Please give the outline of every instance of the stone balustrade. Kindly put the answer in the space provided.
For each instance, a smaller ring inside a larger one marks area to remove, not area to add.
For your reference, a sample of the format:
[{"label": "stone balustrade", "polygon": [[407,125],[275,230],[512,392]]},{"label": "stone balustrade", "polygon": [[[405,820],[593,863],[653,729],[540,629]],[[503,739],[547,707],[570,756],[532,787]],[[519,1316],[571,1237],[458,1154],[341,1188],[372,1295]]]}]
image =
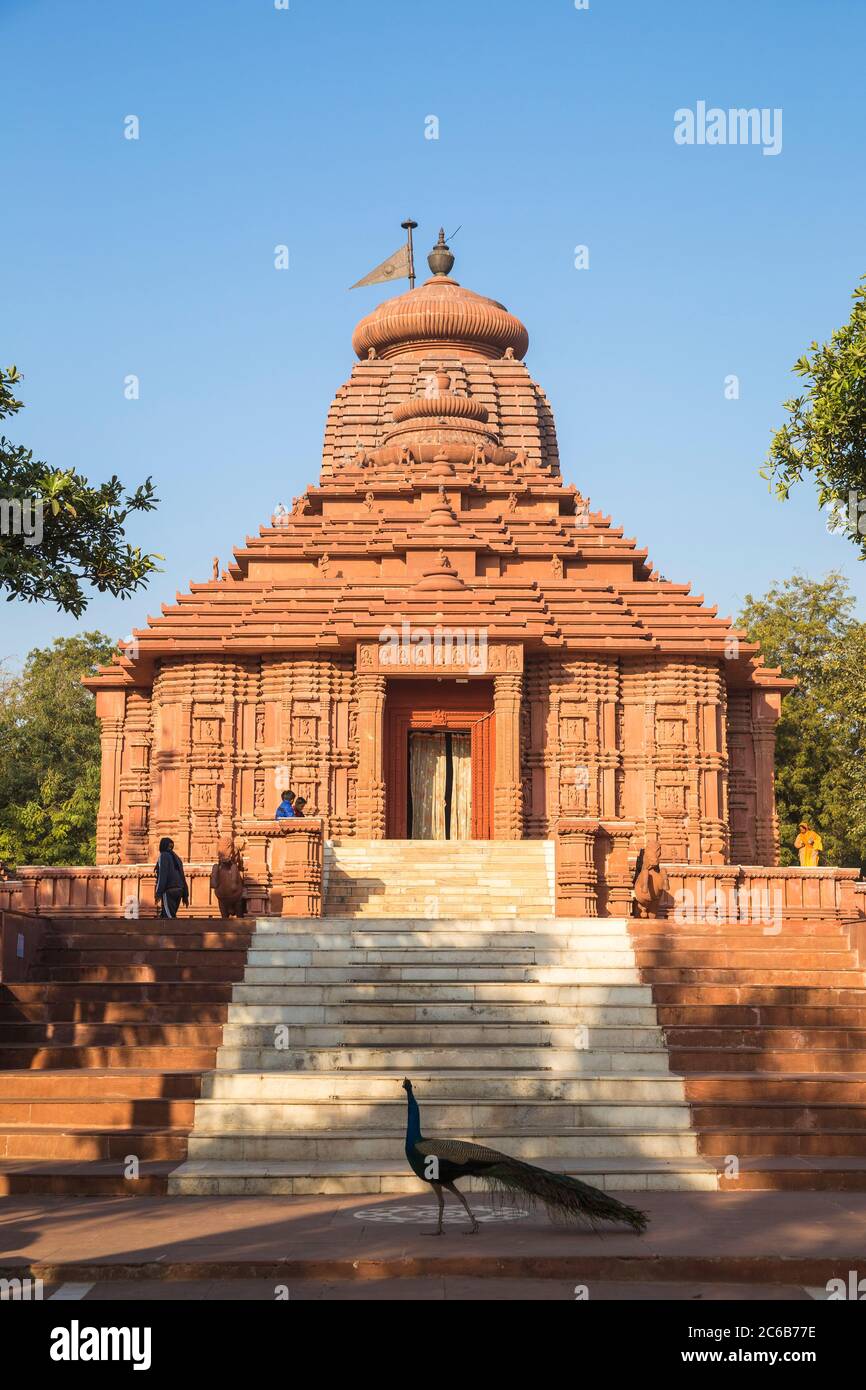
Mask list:
[{"label": "stone balustrade", "polygon": [[[242,849],[246,890],[246,911],[249,916],[279,915],[318,918],[322,913],[323,826],[319,819],[242,822],[235,827],[235,841]],[[16,878],[0,884],[0,908],[28,913],[76,916],[153,917],[157,912],[153,863],[66,867],[30,866],[17,869]],[[190,892],[190,905],[184,915],[195,917],[219,917],[219,908],[210,886],[211,863],[185,863],[185,871]]]}]

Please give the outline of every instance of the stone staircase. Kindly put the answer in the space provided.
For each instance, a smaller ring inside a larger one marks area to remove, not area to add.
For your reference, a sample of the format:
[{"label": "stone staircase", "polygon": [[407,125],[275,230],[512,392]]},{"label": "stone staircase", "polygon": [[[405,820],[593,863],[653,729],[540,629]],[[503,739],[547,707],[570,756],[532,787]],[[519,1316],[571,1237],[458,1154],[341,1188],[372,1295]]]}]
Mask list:
[{"label": "stone staircase", "polygon": [[413,1078],[426,1132],[473,1138],[542,1165],[578,1174],[607,1189],[716,1188],[716,1167],[698,1154],[682,1079],[672,1076],[649,986],[641,984],[625,920],[574,920],[522,915],[518,921],[503,917],[438,919],[259,919],[243,981],[235,986],[215,1071],[204,1078],[186,1163],[169,1178],[169,1191],[181,1193],[401,1193],[419,1190],[403,1154],[406,1105],[400,1083],[405,1073]]},{"label": "stone staircase", "polygon": [[[178,920],[174,921],[98,919],[55,919],[49,927],[33,977],[25,983],[0,983],[0,1195],[27,1193],[118,1195],[165,1193],[168,1173],[184,1159],[202,1074],[214,1066],[234,982],[243,975],[253,923]],[[137,1177],[131,1177],[129,1158],[138,1160]]]},{"label": "stone staircase", "polygon": [[549,841],[458,841],[339,840],[326,842],[324,861],[325,914],[330,917],[433,919],[544,917],[553,915],[555,883],[554,844]]},{"label": "stone staircase", "polygon": [[781,921],[777,930],[744,923],[701,922],[687,925],[647,920],[630,922],[641,978],[651,985],[674,1071],[683,1076],[701,1153],[719,1164],[722,1188],[866,1190],[866,976],[840,922]]}]

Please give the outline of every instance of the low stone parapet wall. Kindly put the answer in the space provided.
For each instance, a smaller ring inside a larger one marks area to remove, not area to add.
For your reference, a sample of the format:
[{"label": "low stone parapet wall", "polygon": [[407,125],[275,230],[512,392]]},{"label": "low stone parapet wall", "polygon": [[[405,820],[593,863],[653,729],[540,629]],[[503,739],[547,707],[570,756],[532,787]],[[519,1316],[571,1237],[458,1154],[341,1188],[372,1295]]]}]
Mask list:
[{"label": "low stone parapet wall", "polygon": [[[322,821],[311,819],[272,822],[247,822],[236,827],[235,840],[243,855],[247,916],[322,916]],[[0,884],[0,908],[48,916],[154,917],[158,911],[154,896],[155,879],[153,863],[63,867],[33,866],[17,869],[15,879]],[[219,917],[219,906],[210,887],[211,863],[188,863],[184,866],[190,893],[190,908],[182,910],[185,917]]]},{"label": "low stone parapet wall", "polygon": [[[660,915],[684,925],[698,920],[751,921],[768,927],[791,920],[860,920],[866,907],[863,884],[857,869],[826,867],[810,868],[728,864],[663,863],[670,886],[660,905]],[[582,917],[631,915],[632,885],[637,854],[633,846],[633,825],[626,821],[605,823],[589,820],[562,824],[556,835],[556,915]]]}]

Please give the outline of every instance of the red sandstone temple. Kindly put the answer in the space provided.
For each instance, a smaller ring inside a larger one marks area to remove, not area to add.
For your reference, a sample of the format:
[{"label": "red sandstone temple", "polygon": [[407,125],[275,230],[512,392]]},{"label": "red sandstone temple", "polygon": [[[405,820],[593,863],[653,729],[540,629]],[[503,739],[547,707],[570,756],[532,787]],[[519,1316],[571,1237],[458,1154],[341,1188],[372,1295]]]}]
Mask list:
[{"label": "red sandstone temple", "polygon": [[454,258],[440,236],[426,283],[381,304],[358,324],[352,339],[357,361],[328,412],[320,480],[239,549],[224,575],[179,594],[91,681],[103,730],[97,865],[152,865],[160,836],[170,835],[185,861],[209,863],[220,835],[244,840],[248,875],[263,909],[281,877],[295,911],[316,911],[316,886],[296,891],[317,854],[272,821],[284,784],[306,796],[319,834],[331,839],[556,839],[559,849],[558,888],[570,911],[624,910],[638,847],[654,837],[667,863],[777,865],[778,839],[773,790],[774,728],[788,681],[764,666],[756,647],[684,585],[662,579],[640,547],[561,478],[554,419],[545,394],[526,368],[527,328],[499,303],[465,288],[450,276]]}]

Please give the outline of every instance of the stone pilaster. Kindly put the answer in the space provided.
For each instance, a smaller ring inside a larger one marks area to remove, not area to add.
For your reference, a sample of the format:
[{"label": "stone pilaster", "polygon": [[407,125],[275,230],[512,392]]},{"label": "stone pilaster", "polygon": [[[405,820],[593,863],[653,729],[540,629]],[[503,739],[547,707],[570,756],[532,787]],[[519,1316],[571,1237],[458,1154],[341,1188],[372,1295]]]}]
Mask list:
[{"label": "stone pilaster", "polygon": [[356,678],[358,761],[356,800],[356,824],[358,838],[384,839],[386,824],[384,764],[384,713],[386,689],[386,677],[377,673],[358,673]]},{"label": "stone pilaster", "polygon": [[522,839],[522,785],[520,763],[520,716],[523,675],[512,673],[502,673],[494,676],[495,745],[494,804],[494,839]]},{"label": "stone pilaster", "polygon": [[781,698],[777,692],[753,691],[752,698],[753,734],[756,780],[756,804],[755,831],[757,862],[763,865],[777,865],[779,861],[779,831],[774,788],[774,767],[776,732],[776,722],[780,714]]},{"label": "stone pilaster", "polygon": [[96,709],[101,725],[101,771],[100,804],[97,821],[96,844],[96,859],[98,864],[115,864],[121,862],[122,824],[120,794],[126,697],[124,690],[100,690],[97,695]]}]

